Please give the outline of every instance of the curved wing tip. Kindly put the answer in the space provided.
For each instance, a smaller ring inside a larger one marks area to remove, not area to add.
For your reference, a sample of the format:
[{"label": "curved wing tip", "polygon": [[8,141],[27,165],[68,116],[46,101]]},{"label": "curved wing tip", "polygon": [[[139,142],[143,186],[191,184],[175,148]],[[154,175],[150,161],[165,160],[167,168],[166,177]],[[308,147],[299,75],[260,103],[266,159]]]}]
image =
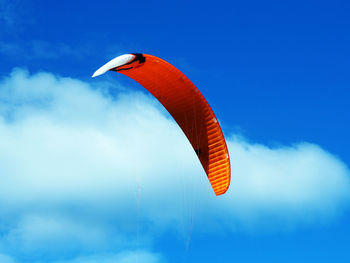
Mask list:
[{"label": "curved wing tip", "polygon": [[121,55],[111,60],[97,70],[92,76],[92,77],[96,77],[103,74],[107,71],[117,67],[122,66],[132,61],[136,56],[133,54],[123,54],[125,55]]},{"label": "curved wing tip", "polygon": [[97,70],[95,72],[92,76],[92,78],[99,76],[103,74],[112,68],[113,68],[113,65],[110,65],[110,62],[108,62]]},{"label": "curved wing tip", "polygon": [[92,76],[92,78],[99,76],[105,73],[105,71],[103,72],[99,69],[95,72],[94,73]]}]

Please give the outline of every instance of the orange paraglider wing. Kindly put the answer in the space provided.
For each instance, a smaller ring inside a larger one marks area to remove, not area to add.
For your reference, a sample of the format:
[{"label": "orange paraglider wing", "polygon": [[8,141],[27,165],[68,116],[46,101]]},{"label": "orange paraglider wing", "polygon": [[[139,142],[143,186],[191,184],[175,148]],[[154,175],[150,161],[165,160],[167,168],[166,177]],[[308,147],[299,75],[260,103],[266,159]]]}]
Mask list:
[{"label": "orange paraglider wing", "polygon": [[200,161],[206,173],[216,195],[224,194],[227,190],[230,184],[230,161],[227,146],[220,126],[211,108],[203,96],[193,83],[181,72],[176,68],[167,62],[155,56],[143,54],[127,54],[118,57],[112,60],[103,66],[94,73],[93,77],[100,75],[109,70],[115,71],[123,74],[133,79],[139,83],[155,97],[156,97],[171,115],[180,127],[190,142]]}]

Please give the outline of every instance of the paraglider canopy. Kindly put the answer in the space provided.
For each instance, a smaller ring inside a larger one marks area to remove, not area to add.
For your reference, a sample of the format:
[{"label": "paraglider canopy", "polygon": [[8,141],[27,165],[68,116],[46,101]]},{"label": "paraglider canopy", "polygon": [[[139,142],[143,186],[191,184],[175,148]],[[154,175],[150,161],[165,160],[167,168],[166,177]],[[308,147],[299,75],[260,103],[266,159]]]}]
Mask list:
[{"label": "paraglider canopy", "polygon": [[225,193],[229,187],[230,183],[230,162],[229,155],[225,139],[220,126],[214,113],[204,97],[192,82],[181,72],[176,68],[167,62],[157,57],[150,55],[136,53],[134,54],[125,54],[117,57],[105,64],[94,73],[92,77],[98,76],[109,70],[121,73],[133,79],[139,83],[155,97],[156,97],[171,115],[180,127],[190,142],[204,169],[216,195],[220,195]]}]

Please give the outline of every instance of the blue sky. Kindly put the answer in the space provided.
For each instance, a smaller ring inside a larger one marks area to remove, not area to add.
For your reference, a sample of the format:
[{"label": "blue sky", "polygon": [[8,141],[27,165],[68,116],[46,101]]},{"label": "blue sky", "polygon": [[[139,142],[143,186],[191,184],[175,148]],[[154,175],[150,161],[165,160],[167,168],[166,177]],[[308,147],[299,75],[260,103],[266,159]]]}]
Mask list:
[{"label": "blue sky", "polygon": [[[346,1],[219,1],[212,2],[184,1],[38,1],[0,0],[0,263],[60,263],[249,262],[349,262],[350,220],[350,152],[349,148],[350,54],[350,4]],[[228,143],[232,165],[232,184],[228,193],[220,198],[214,196],[197,159],[180,130],[161,106],[139,85],[121,75],[110,73],[91,80],[92,73],[107,61],[119,55],[132,52],[146,53],[161,57],[174,65],[189,77],[206,97],[219,119]]]}]

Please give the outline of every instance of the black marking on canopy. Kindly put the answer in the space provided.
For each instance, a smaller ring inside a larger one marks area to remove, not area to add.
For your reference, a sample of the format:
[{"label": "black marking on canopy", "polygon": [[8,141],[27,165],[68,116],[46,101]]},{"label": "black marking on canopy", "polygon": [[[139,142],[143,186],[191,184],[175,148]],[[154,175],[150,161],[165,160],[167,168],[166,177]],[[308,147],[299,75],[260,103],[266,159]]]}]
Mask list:
[{"label": "black marking on canopy", "polygon": [[[118,66],[120,67],[128,65],[133,63],[137,61],[139,62],[139,64],[145,63],[146,59],[146,57],[141,53],[133,53],[131,54],[135,56],[135,58],[133,60],[121,66]],[[113,68],[111,70],[118,72],[119,71],[125,70],[129,70],[133,68],[133,67],[124,68],[118,69],[118,67]]]},{"label": "black marking on canopy", "polygon": [[201,151],[200,147],[199,149],[195,149],[195,151],[197,155],[198,156],[200,156],[201,152]]},{"label": "black marking on canopy", "polygon": [[139,61],[140,64],[144,63],[146,61],[146,57],[143,57],[145,56],[141,53],[131,53],[136,56],[135,59],[131,62],[138,61]]}]

